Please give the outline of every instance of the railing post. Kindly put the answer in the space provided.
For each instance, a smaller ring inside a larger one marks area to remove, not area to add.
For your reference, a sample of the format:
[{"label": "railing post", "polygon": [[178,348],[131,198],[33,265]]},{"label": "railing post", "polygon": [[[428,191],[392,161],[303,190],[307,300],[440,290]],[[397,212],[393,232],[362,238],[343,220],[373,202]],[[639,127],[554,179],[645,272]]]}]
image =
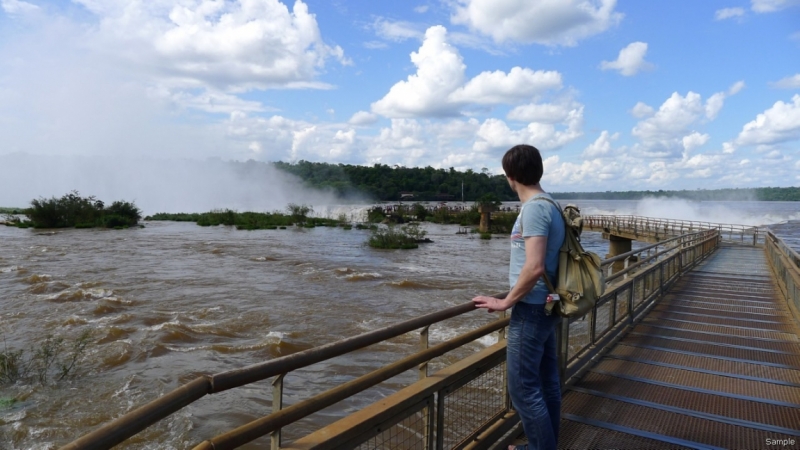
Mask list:
[{"label": "railing post", "polygon": [[631,283],[631,286],[629,291],[628,300],[628,306],[629,324],[633,326],[634,318],[634,303],[633,301],[635,292],[636,284],[636,279],[634,278]]},{"label": "railing post", "polygon": [[[429,347],[429,331],[430,325],[429,325],[422,328],[420,332],[420,340],[419,351],[426,351]],[[419,379],[421,380],[427,378],[428,361],[419,364]]]},{"label": "railing post", "polygon": [[436,437],[435,442],[436,440],[435,449],[438,450],[443,450],[444,444],[444,418],[445,398],[445,394],[442,390],[438,390],[436,397],[436,428],[435,433]]},{"label": "railing post", "polygon": [[557,329],[558,355],[558,361],[561,385],[563,389],[567,376],[567,366],[569,354],[569,319],[565,317],[561,317],[559,325]]},{"label": "railing post", "polygon": [[[283,383],[286,373],[277,376],[272,383],[273,388],[272,411],[274,414],[282,409],[282,402],[284,383]],[[274,450],[279,450],[281,446],[281,430],[280,428],[270,433],[271,449]]]},{"label": "railing post", "polygon": [[[425,448],[426,450],[430,449],[431,438],[433,433],[432,426],[432,408],[433,402],[431,405],[424,408],[423,415],[426,425],[424,433],[425,435]],[[429,332],[430,324],[422,328],[420,332],[420,351],[426,351],[429,347]],[[427,378],[428,364],[428,360],[419,365],[419,379],[421,380]]]}]

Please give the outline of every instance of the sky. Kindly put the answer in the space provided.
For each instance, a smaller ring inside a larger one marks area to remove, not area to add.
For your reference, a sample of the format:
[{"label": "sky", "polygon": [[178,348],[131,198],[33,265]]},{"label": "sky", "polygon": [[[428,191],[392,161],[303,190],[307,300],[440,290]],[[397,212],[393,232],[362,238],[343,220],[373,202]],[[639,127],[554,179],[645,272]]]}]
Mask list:
[{"label": "sky", "polygon": [[[647,0],[418,0],[411,1],[283,0],[71,0],[0,0],[0,167],[0,173],[33,169],[18,164],[27,154],[56,161],[110,161],[107,167],[128,166],[130,160],[185,161],[308,161],[352,164],[469,169],[501,174],[500,158],[509,147],[525,143],[539,148],[545,161],[544,189],[556,191],[656,190],[800,185],[800,0]],[[37,195],[63,194],[38,190]]]}]

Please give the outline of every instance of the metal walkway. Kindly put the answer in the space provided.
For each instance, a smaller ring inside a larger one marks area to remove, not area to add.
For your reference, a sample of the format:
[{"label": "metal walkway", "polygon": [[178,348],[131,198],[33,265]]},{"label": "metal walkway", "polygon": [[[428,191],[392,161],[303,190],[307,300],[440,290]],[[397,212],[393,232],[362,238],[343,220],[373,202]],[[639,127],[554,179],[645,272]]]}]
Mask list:
[{"label": "metal walkway", "polygon": [[581,448],[800,448],[800,330],[777,290],[762,248],[723,246],[673,286],[648,314],[593,367],[563,395],[560,448]]}]

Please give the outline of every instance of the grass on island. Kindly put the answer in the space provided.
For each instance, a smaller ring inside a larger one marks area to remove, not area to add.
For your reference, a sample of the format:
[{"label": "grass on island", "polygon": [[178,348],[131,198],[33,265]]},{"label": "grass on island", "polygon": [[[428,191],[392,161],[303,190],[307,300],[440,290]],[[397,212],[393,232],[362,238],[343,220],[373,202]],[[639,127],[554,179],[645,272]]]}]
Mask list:
[{"label": "grass on island", "polygon": [[[21,210],[18,214],[24,214],[28,220],[22,220],[19,216],[7,215],[4,221],[7,225],[23,228],[91,228],[95,227],[121,229],[136,226],[141,218],[141,212],[133,202],[116,201],[108,205],[92,196],[82,198],[77,191],[73,191],[59,198],[53,197],[49,199],[42,198],[31,200],[31,207]],[[4,214],[16,214],[12,212]]]}]

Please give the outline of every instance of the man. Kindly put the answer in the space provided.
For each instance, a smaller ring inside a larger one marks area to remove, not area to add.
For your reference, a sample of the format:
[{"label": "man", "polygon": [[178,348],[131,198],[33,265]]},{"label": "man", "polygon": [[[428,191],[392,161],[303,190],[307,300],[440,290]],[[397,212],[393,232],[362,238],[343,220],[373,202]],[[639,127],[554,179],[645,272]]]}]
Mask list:
[{"label": "man", "polygon": [[483,296],[472,299],[477,307],[486,309],[490,312],[507,310],[513,306],[507,337],[507,353],[508,387],[514,409],[518,412],[528,441],[527,446],[518,446],[517,449],[553,449],[557,447],[560,419],[561,397],[555,330],[560,317],[553,311],[552,315],[545,306],[548,300],[549,292],[542,278],[546,270],[549,280],[557,280],[558,253],[565,237],[565,226],[558,207],[542,198],[552,199],[539,185],[544,170],[541,156],[537,148],[527,145],[518,145],[507,151],[502,160],[503,168],[512,190],[518,194],[522,206],[512,231],[509,275],[510,291],[504,300]]}]

